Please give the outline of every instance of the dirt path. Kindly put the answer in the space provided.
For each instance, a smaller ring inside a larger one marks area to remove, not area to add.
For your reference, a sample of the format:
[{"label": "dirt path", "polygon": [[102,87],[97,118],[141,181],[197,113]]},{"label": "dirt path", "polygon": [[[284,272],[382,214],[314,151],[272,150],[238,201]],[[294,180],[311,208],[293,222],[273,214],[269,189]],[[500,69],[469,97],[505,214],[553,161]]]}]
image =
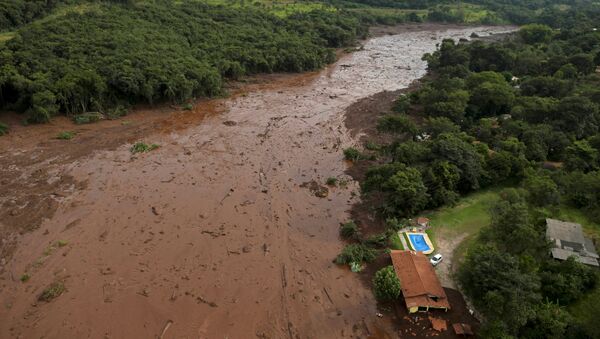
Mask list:
[{"label": "dirt path", "polygon": [[[330,188],[325,198],[316,197],[304,183],[313,181],[322,185],[328,177],[345,177],[341,150],[356,142],[344,126],[344,109],[357,100],[385,90],[398,90],[426,73],[421,54],[433,50],[443,37],[466,37],[475,31],[481,34],[503,28],[469,28],[434,31],[418,30],[370,39],[363,50],[342,58],[339,62],[321,73],[278,77],[235,97],[201,103],[193,113],[150,112],[120,121],[103,123],[96,126],[74,127],[59,118],[53,125],[14,130],[9,137],[0,139],[3,187],[0,198],[3,260],[0,269],[0,337],[23,338],[150,338],[154,337],[227,338],[317,338],[386,336],[385,321],[374,317],[377,308],[371,292],[354,274],[331,263],[344,244],[338,239],[338,224],[346,219],[349,206],[357,200],[358,186],[352,182],[345,188]],[[41,291],[55,281],[65,285],[66,291],[50,302],[37,301]],[[160,144],[159,150],[133,156],[128,149],[137,140]],[[75,129],[80,133],[70,142],[50,140],[59,130]],[[30,279],[24,283],[19,280],[26,272]]]}]

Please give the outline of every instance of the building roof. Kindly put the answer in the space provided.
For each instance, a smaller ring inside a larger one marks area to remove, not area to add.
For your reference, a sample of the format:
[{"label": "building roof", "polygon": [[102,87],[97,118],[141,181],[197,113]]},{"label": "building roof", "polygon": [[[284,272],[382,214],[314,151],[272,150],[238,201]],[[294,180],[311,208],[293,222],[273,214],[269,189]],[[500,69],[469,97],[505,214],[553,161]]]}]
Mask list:
[{"label": "building roof", "polygon": [[546,219],[547,227],[546,234],[548,239],[552,241],[553,247],[551,253],[553,258],[561,260],[565,260],[571,256],[575,257],[577,261],[589,265],[596,266],[600,266],[597,260],[599,257],[596,251],[592,240],[584,236],[581,225],[576,223],[568,222],[552,219]]},{"label": "building roof", "polygon": [[474,331],[473,333],[471,326],[468,324],[460,323],[456,323],[452,325],[454,330],[457,335],[474,335]]},{"label": "building roof", "polygon": [[431,220],[425,217],[418,217],[416,220],[417,224],[425,224],[429,222]]},{"label": "building roof", "polygon": [[584,238],[582,228],[580,224],[569,222],[564,222],[559,220],[551,219],[546,219],[547,227],[546,233],[549,239],[559,239],[563,241],[566,241],[575,243],[584,244]]},{"label": "building roof", "polygon": [[402,287],[402,293],[408,309],[416,306],[442,308],[451,309],[445,292],[431,264],[426,256],[422,252],[404,251],[391,251],[390,255],[393,263],[394,269]]}]

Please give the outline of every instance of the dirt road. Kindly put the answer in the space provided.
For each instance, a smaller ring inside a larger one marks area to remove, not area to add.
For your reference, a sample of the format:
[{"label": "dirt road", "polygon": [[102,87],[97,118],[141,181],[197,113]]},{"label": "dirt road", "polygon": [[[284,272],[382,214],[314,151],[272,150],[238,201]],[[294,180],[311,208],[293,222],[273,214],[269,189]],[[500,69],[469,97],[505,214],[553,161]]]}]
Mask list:
[{"label": "dirt road", "polygon": [[[406,29],[398,35],[382,36],[366,41],[363,49],[344,57],[321,73],[277,76],[262,84],[246,86],[237,96],[200,103],[193,112],[138,112],[122,121],[103,122],[94,126],[76,127],[59,118],[51,125],[15,128],[9,136],[0,138],[1,211],[2,259],[0,270],[0,338],[283,338],[388,337],[385,320],[375,317],[376,305],[371,292],[356,275],[331,263],[344,244],[338,237],[338,225],[348,217],[347,212],[358,196],[358,186],[350,180],[346,187],[329,188],[326,197],[317,197],[310,187],[323,186],[328,176],[345,179],[342,149],[356,143],[343,125],[344,109],[355,101],[382,91],[401,89],[426,73],[421,54],[432,51],[443,37],[468,37],[473,31],[481,35],[508,30],[503,28]],[[51,283],[63,284],[66,291],[48,303],[37,298]],[[129,149],[134,141],[160,144],[160,149],[133,156]],[[51,140],[61,129],[79,132],[71,141]]]}]

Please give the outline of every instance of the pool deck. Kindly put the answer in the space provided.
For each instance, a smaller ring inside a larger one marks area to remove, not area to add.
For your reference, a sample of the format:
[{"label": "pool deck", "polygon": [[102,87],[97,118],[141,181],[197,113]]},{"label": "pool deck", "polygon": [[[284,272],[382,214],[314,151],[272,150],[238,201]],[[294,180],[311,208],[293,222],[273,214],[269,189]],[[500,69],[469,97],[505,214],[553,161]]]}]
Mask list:
[{"label": "pool deck", "polygon": [[[414,250],[414,246],[410,239],[410,235],[418,235],[422,236],[424,240],[427,244],[430,250],[424,251],[419,251],[427,255],[434,253],[435,249],[428,235],[424,231],[422,232],[415,231],[411,228],[406,228],[399,231],[398,232],[399,237],[401,242],[405,249],[409,249]],[[408,238],[408,245],[403,234],[406,234]]]}]

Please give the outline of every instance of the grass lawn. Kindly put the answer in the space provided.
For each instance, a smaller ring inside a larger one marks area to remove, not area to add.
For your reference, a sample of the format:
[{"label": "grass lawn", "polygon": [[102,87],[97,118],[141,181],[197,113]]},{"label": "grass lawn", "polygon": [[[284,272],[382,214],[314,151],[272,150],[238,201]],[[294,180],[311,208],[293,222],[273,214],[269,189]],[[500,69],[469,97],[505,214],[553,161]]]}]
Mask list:
[{"label": "grass lawn", "polygon": [[390,243],[391,249],[396,250],[404,250],[404,247],[401,241],[397,232],[396,232],[391,236],[390,241]]},{"label": "grass lawn", "polygon": [[458,202],[454,207],[444,207],[424,215],[430,219],[430,230],[429,234],[432,240],[441,234],[445,236],[457,236],[463,234],[474,234],[479,231],[482,227],[489,225],[491,221],[489,209],[494,201],[498,198],[498,194],[501,188],[477,192],[462,198]]}]

